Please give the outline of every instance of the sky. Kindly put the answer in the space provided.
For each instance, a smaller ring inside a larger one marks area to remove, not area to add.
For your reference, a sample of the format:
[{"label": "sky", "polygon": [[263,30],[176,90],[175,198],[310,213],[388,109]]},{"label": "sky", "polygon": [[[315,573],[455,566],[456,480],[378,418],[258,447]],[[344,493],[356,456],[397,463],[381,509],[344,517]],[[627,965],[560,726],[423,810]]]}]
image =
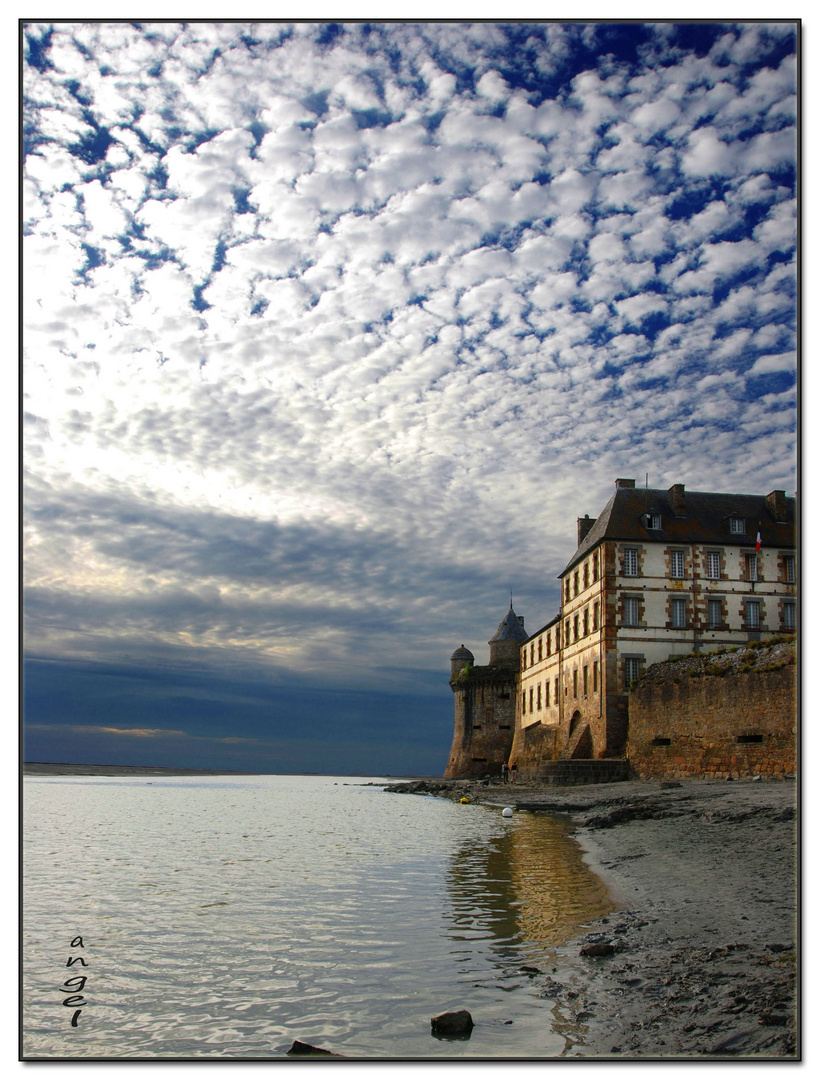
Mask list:
[{"label": "sky", "polygon": [[23,299],[25,756],[29,760],[376,774],[442,773],[453,734],[449,654],[464,642],[481,662],[511,599],[532,633],[559,610],[558,575],[576,547],[576,517],[600,512],[620,476],[662,487],[753,493],[796,489],[796,41],[793,23],[145,23],[29,23],[23,30]]}]

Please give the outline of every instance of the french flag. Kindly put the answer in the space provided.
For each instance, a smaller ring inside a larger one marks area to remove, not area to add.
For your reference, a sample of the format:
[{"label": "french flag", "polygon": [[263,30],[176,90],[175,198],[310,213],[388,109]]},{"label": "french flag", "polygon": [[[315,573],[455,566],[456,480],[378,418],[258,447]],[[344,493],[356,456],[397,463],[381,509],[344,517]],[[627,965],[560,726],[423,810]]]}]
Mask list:
[{"label": "french flag", "polygon": [[761,535],[759,529],[756,538],[756,552],[760,554],[761,548]]}]

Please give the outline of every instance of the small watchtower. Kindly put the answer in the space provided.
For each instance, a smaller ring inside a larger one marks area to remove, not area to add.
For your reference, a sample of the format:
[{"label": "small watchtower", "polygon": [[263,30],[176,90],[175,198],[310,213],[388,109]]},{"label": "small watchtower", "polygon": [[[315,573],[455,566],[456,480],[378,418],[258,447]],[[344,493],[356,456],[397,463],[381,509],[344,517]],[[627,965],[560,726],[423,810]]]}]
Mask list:
[{"label": "small watchtower", "polygon": [[473,666],[475,659],[471,651],[462,644],[459,648],[455,650],[450,659],[451,667],[451,682],[457,678],[465,669]]},{"label": "small watchtower", "polygon": [[495,633],[488,643],[490,647],[490,667],[509,667],[519,671],[520,665],[520,646],[523,641],[527,640],[528,636],[524,628],[524,618],[515,614],[511,601],[509,610],[499,625]]}]

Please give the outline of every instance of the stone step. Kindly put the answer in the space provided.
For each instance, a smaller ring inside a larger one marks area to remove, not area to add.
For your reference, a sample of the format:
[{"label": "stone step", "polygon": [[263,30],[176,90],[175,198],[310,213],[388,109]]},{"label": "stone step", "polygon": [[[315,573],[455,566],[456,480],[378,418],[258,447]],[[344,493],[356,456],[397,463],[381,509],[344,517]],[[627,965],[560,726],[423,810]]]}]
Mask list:
[{"label": "stone step", "polygon": [[535,778],[538,782],[557,785],[571,785],[625,781],[629,779],[629,762],[625,759],[575,759],[546,762],[538,766]]}]

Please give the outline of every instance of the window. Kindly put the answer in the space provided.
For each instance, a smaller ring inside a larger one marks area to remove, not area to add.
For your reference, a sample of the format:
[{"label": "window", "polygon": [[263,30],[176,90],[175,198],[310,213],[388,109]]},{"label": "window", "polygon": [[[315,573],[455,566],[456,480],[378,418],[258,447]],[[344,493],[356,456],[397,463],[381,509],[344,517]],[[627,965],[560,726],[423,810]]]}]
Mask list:
[{"label": "window", "polygon": [[625,658],[625,686],[627,690],[638,680],[640,673],[640,660],[637,658],[628,658]]},{"label": "window", "polygon": [[639,599],[636,597],[625,597],[623,602],[624,604],[624,626],[635,627],[639,625]]},{"label": "window", "polygon": [[568,645],[571,639],[570,634],[570,621],[568,617],[565,621],[564,644]]},{"label": "window", "polygon": [[589,609],[585,607],[583,614],[583,632],[584,636],[587,636],[589,632]]},{"label": "window", "polygon": [[593,606],[593,631],[597,631],[599,623],[599,602],[596,601]]},{"label": "window", "polygon": [[746,620],[746,628],[750,630],[758,630],[760,627],[760,602],[748,600],[745,602]]},{"label": "window", "polygon": [[579,638],[579,614],[574,614],[573,625],[574,635],[576,642]]},{"label": "window", "polygon": [[624,550],[624,576],[638,576],[638,554],[637,549],[628,548]]},{"label": "window", "polygon": [[683,599],[673,599],[671,604],[672,610],[672,624],[673,628],[686,628],[686,601]]},{"label": "window", "polygon": [[593,567],[592,574],[593,572],[593,581],[598,581],[598,554],[597,552],[593,554],[592,568]]},{"label": "window", "polygon": [[722,600],[718,599],[709,599],[708,604],[708,624],[710,629],[716,629],[721,627],[722,623]]},{"label": "window", "polygon": [[791,555],[784,556],[785,579],[787,583],[795,583],[795,557]]},{"label": "window", "polygon": [[685,577],[685,553],[682,551],[671,551],[671,577],[677,579],[681,579]]},{"label": "window", "polygon": [[796,604],[787,601],[783,606],[783,629],[792,630],[796,629]]},{"label": "window", "polygon": [[588,562],[585,562],[583,568],[583,586],[585,590],[588,586],[589,582],[589,569]]},{"label": "window", "polygon": [[656,514],[648,513],[645,516],[646,528],[650,530],[661,530],[661,516]]},{"label": "window", "polygon": [[583,689],[584,697],[588,696],[588,665],[583,666]]},{"label": "window", "polygon": [[540,662],[543,658],[543,639],[539,637],[538,646],[538,659]]},{"label": "window", "polygon": [[532,713],[533,711],[533,690],[532,686],[529,690],[529,712]]},{"label": "window", "polygon": [[542,707],[542,703],[541,699],[542,693],[541,685],[540,682],[537,686],[537,709],[540,711]]},{"label": "window", "polygon": [[554,681],[554,699],[556,706],[559,702],[559,679],[556,677]]},{"label": "window", "polygon": [[706,558],[707,562],[706,571],[706,576],[710,579],[719,580],[721,576],[721,552],[708,552]]},{"label": "window", "polygon": [[574,590],[574,594],[577,598],[579,591],[579,572],[580,571],[576,570],[573,576]]},{"label": "window", "polygon": [[734,517],[729,518],[729,528],[731,534],[735,534],[744,535],[746,531],[745,524],[745,519]]},{"label": "window", "polygon": [[748,554],[745,556],[746,568],[746,580],[751,581],[758,581],[758,559],[757,555]]},{"label": "window", "polygon": [[546,640],[546,654],[548,657],[551,653],[551,633],[548,633]]},{"label": "window", "polygon": [[544,683],[545,695],[545,707],[550,707],[550,684],[548,680]]},{"label": "window", "polygon": [[578,672],[577,668],[573,670],[573,696],[576,697],[578,696]]},{"label": "window", "polygon": [[597,692],[598,688],[598,663],[596,660],[593,664],[593,693]]}]

